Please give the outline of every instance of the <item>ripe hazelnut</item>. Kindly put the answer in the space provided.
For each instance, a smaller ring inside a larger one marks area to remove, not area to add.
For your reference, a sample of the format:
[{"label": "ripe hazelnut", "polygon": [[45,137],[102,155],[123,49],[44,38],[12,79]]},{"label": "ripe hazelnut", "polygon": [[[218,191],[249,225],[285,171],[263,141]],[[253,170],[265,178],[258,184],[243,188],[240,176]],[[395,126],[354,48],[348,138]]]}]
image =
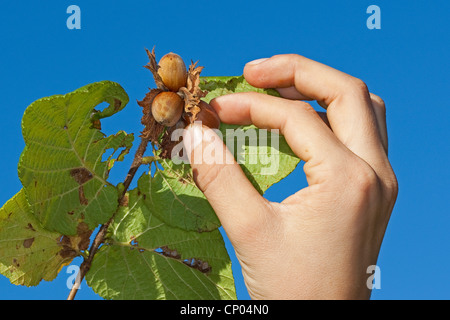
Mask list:
[{"label": "ripe hazelnut", "polygon": [[161,78],[163,82],[170,91],[176,92],[182,87],[186,87],[187,77],[187,73],[186,66],[184,62],[180,56],[176,54],[171,52],[163,56],[160,60],[158,64],[160,68],[158,69],[158,73]]},{"label": "ripe hazelnut", "polygon": [[212,129],[219,129],[221,122],[219,117],[217,113],[214,108],[204,101],[201,100],[199,105],[200,109],[201,109],[199,113],[197,113],[196,121],[201,121],[203,126],[204,125]]},{"label": "ripe hazelnut", "polygon": [[161,124],[169,127],[175,125],[181,117],[184,107],[184,102],[178,94],[171,92],[160,92],[154,99],[152,103],[151,111],[153,116],[157,122]]}]

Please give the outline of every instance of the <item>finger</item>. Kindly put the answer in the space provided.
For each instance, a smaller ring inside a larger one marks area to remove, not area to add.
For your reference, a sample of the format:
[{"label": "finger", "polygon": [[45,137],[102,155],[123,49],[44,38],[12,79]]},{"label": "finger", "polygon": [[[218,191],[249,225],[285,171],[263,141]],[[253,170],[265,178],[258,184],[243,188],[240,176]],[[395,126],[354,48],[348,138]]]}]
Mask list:
[{"label": "finger", "polygon": [[[281,96],[281,97],[292,100],[304,100],[308,101],[312,99],[303,95],[299,93],[295,87],[291,86],[292,87],[282,88],[278,88],[276,89]],[[325,123],[329,127],[331,128],[327,117],[326,112],[317,112],[320,117]]]},{"label": "finger", "polygon": [[276,88],[276,89],[280,95],[284,98],[292,100],[305,100],[307,101],[312,100],[312,99],[301,94],[300,93],[294,86],[289,86],[291,87],[281,88]]},{"label": "finger", "polygon": [[[383,146],[387,154],[388,147],[387,140],[386,114],[385,105],[383,100],[378,96],[372,93],[370,93],[373,109],[375,113],[376,118],[378,127],[380,133]],[[312,99],[301,94],[298,91],[294,86],[283,88],[276,88],[281,97],[292,100],[304,100],[308,101]],[[330,125],[328,119],[325,112],[318,112],[319,115],[324,121],[329,127]],[[327,109],[327,106],[319,102],[323,108]]]},{"label": "finger", "polygon": [[248,63],[244,69],[244,75],[247,81],[254,86],[259,87],[283,88],[294,86],[301,95],[317,101],[323,106],[327,106],[327,115],[332,129],[340,141],[344,144],[353,152],[371,164],[385,163],[386,158],[370,97],[366,86],[362,81],[330,67],[298,55],[278,55],[257,64]]},{"label": "finger", "polygon": [[308,103],[299,101],[292,101],[272,96],[251,92],[246,93],[237,93],[226,95],[213,99],[210,103],[218,113],[223,122],[244,125],[253,124],[260,128],[269,129],[278,129],[296,155],[307,163],[304,168],[310,185],[321,182],[324,177],[315,171],[307,171],[307,167],[317,169],[317,164],[332,166],[336,164],[337,160],[346,155],[347,150],[331,131],[313,108]]},{"label": "finger", "polygon": [[378,96],[372,93],[370,93],[373,109],[375,113],[376,118],[378,127],[380,134],[383,146],[385,150],[386,154],[388,154],[388,138],[386,120],[386,110],[384,101]]},{"label": "finger", "polygon": [[241,233],[245,233],[248,226],[256,226],[258,222],[263,220],[261,217],[263,213],[268,211],[263,209],[268,203],[256,190],[247,178],[240,167],[236,162],[233,156],[223,143],[221,137],[216,134],[213,130],[199,124],[194,124],[187,127],[183,134],[183,141],[185,150],[192,167],[194,180],[209,202],[220,220],[231,240]]},{"label": "finger", "polygon": [[331,128],[326,112],[317,112],[317,113],[327,126],[331,129]]}]

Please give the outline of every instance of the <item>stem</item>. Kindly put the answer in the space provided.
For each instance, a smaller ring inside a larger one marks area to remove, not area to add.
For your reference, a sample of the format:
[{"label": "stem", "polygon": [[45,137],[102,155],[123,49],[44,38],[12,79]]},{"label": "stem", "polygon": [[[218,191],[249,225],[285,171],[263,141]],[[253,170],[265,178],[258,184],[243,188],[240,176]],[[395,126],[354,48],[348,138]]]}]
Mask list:
[{"label": "stem", "polygon": [[147,156],[142,158],[142,164],[150,164],[157,161],[157,157],[155,156]]},{"label": "stem", "polygon": [[93,259],[101,244],[104,242],[108,227],[112,222],[121,204],[132,181],[138,169],[142,163],[143,154],[145,153],[149,140],[149,139],[141,135],[141,141],[139,146],[135,154],[133,161],[125,179],[124,183],[124,188],[118,199],[118,205],[115,211],[110,219],[105,223],[101,226],[89,250],[89,256],[85,258],[81,266],[75,282],[68,296],[67,300],[73,300],[78,290],[80,285],[86,274],[90,269]]}]

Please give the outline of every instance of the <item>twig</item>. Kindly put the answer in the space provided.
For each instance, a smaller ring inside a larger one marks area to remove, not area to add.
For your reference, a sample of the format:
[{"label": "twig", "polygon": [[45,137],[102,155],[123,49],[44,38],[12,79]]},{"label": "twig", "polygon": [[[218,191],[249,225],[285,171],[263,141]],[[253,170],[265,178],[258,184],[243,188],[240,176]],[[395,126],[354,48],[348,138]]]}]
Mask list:
[{"label": "twig", "polygon": [[124,188],[118,199],[118,205],[115,212],[109,220],[104,224],[100,228],[89,250],[89,255],[84,260],[80,267],[76,280],[68,296],[67,300],[73,300],[75,296],[78,291],[80,285],[86,274],[90,269],[93,259],[101,244],[104,242],[108,227],[112,222],[119,208],[134,177],[138,169],[142,163],[142,159],[148,145],[149,139],[144,136],[141,136],[141,141],[139,146],[136,152],[132,163],[124,182]]}]

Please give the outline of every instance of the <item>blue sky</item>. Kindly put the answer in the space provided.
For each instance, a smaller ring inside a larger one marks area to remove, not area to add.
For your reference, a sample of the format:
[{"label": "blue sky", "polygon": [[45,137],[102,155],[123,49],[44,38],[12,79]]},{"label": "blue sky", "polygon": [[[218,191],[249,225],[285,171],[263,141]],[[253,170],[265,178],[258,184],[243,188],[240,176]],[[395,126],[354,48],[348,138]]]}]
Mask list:
[{"label": "blue sky", "polygon": [[[373,290],[372,299],[449,299],[450,271],[450,213],[448,201],[450,174],[447,161],[450,155],[449,64],[450,1],[383,1],[379,0],[327,1],[171,1],[169,6],[166,1],[21,1],[3,2],[0,12],[0,38],[3,46],[0,52],[0,81],[2,93],[0,132],[2,139],[0,206],[22,188],[17,175],[17,164],[24,145],[20,125],[23,112],[30,103],[44,96],[67,93],[86,84],[102,80],[111,80],[120,83],[130,96],[130,104],[117,116],[103,123],[105,131],[111,133],[121,129],[130,132],[140,132],[140,110],[134,101],[142,99],[148,87],[155,87],[150,72],[142,67],[148,62],[144,48],[155,48],[159,56],[171,51],[178,53],[187,61],[196,60],[205,67],[202,76],[240,75],[245,63],[251,60],[284,53],[298,53],[363,79],[371,91],[381,96],[387,104],[390,158],[399,182],[399,196],[383,243],[378,262],[381,272],[381,289]],[[55,281],[42,283],[33,289],[11,285],[6,277],[0,275],[0,299],[65,299],[67,295],[66,281],[69,275],[64,268]],[[278,202],[306,185],[301,166],[293,174],[269,190],[266,197]],[[67,7],[76,3],[81,9],[81,30],[70,30],[66,27]],[[381,8],[381,30],[368,30],[366,8],[373,3]],[[249,299],[237,263],[233,256],[237,292],[240,299]],[[77,299],[100,299],[85,283],[77,295]],[[126,162],[116,170],[117,177],[125,177]]]}]

